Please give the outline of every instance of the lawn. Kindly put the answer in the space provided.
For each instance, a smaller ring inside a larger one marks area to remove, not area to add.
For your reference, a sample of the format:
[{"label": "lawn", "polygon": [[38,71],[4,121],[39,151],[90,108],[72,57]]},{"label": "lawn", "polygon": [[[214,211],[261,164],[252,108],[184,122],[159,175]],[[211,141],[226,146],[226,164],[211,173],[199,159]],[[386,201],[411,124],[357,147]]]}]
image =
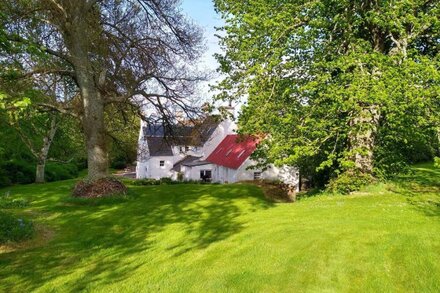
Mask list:
[{"label": "lawn", "polygon": [[0,291],[15,292],[65,292],[69,291],[118,292],[176,291],[183,292],[324,292],[347,291],[387,292],[394,291],[417,292],[440,292],[440,171],[426,164],[414,168],[415,173],[390,183],[371,186],[361,192],[348,196],[322,195],[303,199],[293,204],[270,203],[257,187],[245,184],[221,185],[203,185],[131,186],[129,196],[123,199],[89,200],[73,200],[68,195],[75,181],[58,182],[42,185],[19,186],[0,190],[0,194],[9,190],[14,197],[27,199],[32,203],[28,207],[12,211],[31,219],[37,224],[38,235],[32,240],[19,245],[0,248]]}]

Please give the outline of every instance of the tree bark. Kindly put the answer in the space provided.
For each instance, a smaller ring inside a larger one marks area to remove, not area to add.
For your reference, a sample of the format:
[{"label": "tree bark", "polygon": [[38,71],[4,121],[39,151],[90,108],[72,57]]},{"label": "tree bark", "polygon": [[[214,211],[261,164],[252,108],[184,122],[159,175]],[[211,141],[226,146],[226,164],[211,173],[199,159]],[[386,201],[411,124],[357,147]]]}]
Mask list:
[{"label": "tree bark", "polygon": [[84,6],[78,3],[78,6],[74,7],[74,21],[66,25],[65,38],[66,36],[66,44],[71,54],[72,61],[75,71],[83,102],[83,107],[84,113],[82,119],[83,128],[86,141],[88,161],[88,177],[93,181],[107,176],[108,166],[108,161],[107,142],[104,119],[104,102],[100,94],[94,79],[94,69],[89,59],[89,44],[90,40],[87,35],[87,22],[85,18],[87,14]]},{"label": "tree bark", "polygon": [[35,183],[44,183],[45,181],[45,162],[38,162],[36,168],[36,176]]},{"label": "tree bark", "polygon": [[44,183],[45,181],[45,167],[49,152],[52,143],[58,127],[57,119],[56,115],[53,115],[51,122],[50,128],[47,134],[43,139],[43,145],[37,157],[36,176],[35,182],[38,183]]},{"label": "tree bark", "polygon": [[369,105],[362,108],[356,116],[352,119],[350,124],[351,130],[349,134],[350,154],[350,159],[354,165],[353,171],[359,172],[363,174],[372,174],[373,170],[375,138],[377,133],[380,115],[379,107],[376,105]]}]

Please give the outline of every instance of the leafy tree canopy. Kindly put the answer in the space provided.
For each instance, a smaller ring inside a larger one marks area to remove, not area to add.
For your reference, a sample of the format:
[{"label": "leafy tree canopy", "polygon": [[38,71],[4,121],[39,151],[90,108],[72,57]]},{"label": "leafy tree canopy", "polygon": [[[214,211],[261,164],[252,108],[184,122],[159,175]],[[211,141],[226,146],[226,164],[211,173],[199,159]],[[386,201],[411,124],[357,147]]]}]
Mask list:
[{"label": "leafy tree canopy", "polygon": [[218,56],[221,71],[227,76],[217,87],[222,91],[218,98],[227,99],[246,96],[247,100],[240,122],[242,132],[270,135],[256,154],[261,159],[279,164],[299,165],[305,174],[312,174],[317,183],[326,183],[329,179],[356,176],[368,179],[380,176],[389,176],[401,169],[404,163],[432,157],[437,141],[436,134],[439,127],[440,63],[440,2],[427,0],[379,1],[320,0],[316,1],[263,0],[235,1],[231,0],[215,0],[216,7],[226,20],[221,43],[227,53]]}]

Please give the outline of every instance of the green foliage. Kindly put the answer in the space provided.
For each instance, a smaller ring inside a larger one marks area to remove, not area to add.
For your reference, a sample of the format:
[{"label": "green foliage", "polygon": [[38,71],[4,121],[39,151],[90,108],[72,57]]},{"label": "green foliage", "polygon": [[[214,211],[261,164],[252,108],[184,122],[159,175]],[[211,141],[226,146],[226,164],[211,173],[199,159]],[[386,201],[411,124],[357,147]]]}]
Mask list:
[{"label": "green foliage", "polygon": [[161,185],[173,184],[174,182],[171,178],[167,177],[164,177],[160,178],[160,181]]},{"label": "green foliage", "polygon": [[123,158],[117,158],[113,160],[112,160],[111,164],[111,168],[119,170],[124,169],[127,167],[127,163],[125,159]]},{"label": "green foliage", "polygon": [[[436,143],[434,136],[439,125],[440,67],[440,1],[394,1],[392,6],[388,1],[351,1],[321,0],[317,1],[253,0],[242,2],[230,0],[215,0],[216,7],[226,21],[220,42],[226,53],[216,57],[220,63],[220,69],[227,77],[216,87],[220,92],[217,98],[226,100],[247,97],[247,102],[239,121],[241,133],[263,134],[270,138],[261,143],[254,157],[268,163],[294,165],[307,172],[312,181],[326,184],[330,179],[361,168],[356,165],[356,158],[371,156],[376,176],[388,178],[400,171],[400,167],[416,161],[431,160]],[[377,122],[369,123],[374,111],[378,117]],[[365,143],[357,146],[356,141]]]},{"label": "green foliage", "polygon": [[46,179],[48,182],[55,181],[70,179],[78,177],[78,173],[79,171],[76,165],[77,164],[71,163],[66,164],[60,163],[48,163],[46,166]]},{"label": "green foliage", "polygon": [[436,168],[440,168],[440,158],[439,157],[435,157],[434,160],[434,165]]},{"label": "green foliage", "polygon": [[16,242],[31,238],[34,232],[33,224],[29,221],[12,215],[13,214],[6,213],[0,210],[0,244],[11,242]]},{"label": "green foliage", "polygon": [[11,185],[12,183],[8,175],[5,171],[0,168],[0,187],[5,187]]},{"label": "green foliage", "polygon": [[371,175],[359,173],[352,173],[346,172],[335,178],[330,180],[329,184],[327,186],[328,191],[337,194],[348,194],[354,191],[358,190],[362,187],[370,184],[374,182],[374,178]]},{"label": "green foliage", "polygon": [[2,169],[4,173],[6,173],[9,180],[12,184],[27,184],[35,182],[35,163],[31,161],[31,162],[23,160],[17,159],[13,159],[8,161],[4,162],[0,165],[0,169]]},{"label": "green foliage", "polygon": [[142,179],[133,180],[132,179],[131,184],[138,186],[142,186],[161,185],[169,185],[190,184],[217,184],[219,183],[215,183],[205,182],[201,180],[172,180],[172,179],[168,177],[164,177],[158,180],[148,178]]},{"label": "green foliage", "polygon": [[11,196],[10,196],[9,192],[4,193],[6,194],[0,194],[0,208],[3,209],[7,209],[22,208],[28,206],[29,203],[26,200],[18,198],[14,198]]},{"label": "green foliage", "polygon": [[155,179],[154,179],[144,178],[146,179],[133,180],[132,183],[134,185],[141,186],[156,185],[160,185],[160,181]]},{"label": "green foliage", "polygon": [[111,163],[111,167],[115,169],[123,169],[131,165],[136,161],[137,157],[138,136],[139,134],[140,120],[138,116],[134,114],[130,106],[126,105],[125,108],[126,112],[121,111],[121,106],[116,107],[114,106],[110,106],[106,108],[106,122],[111,139],[109,156]]},{"label": "green foliage", "polygon": [[[0,163],[0,186],[8,186],[12,184],[29,184],[35,182],[35,162],[19,159],[13,159],[8,161]],[[55,181],[77,178],[79,170],[75,163],[62,164],[64,163],[48,163],[46,166],[46,179],[48,182]]]}]

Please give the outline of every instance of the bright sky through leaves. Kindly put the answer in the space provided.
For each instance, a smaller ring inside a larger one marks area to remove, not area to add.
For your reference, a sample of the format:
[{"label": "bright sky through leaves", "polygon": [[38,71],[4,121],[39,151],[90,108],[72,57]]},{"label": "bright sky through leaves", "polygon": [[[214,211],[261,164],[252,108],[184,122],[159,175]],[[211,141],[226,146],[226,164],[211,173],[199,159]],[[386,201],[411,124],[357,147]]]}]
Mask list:
[{"label": "bright sky through leaves", "polygon": [[[207,50],[204,55],[201,61],[200,67],[203,68],[214,71],[217,67],[217,63],[213,55],[215,53],[219,53],[221,50],[218,44],[218,40],[215,36],[216,32],[215,27],[219,27],[223,25],[223,22],[218,14],[215,13],[213,2],[209,0],[182,0],[182,10],[198,25],[203,28],[206,41]],[[212,96],[212,93],[208,93],[208,84],[215,82],[212,80],[203,86],[202,87],[202,94],[205,98]]]}]

